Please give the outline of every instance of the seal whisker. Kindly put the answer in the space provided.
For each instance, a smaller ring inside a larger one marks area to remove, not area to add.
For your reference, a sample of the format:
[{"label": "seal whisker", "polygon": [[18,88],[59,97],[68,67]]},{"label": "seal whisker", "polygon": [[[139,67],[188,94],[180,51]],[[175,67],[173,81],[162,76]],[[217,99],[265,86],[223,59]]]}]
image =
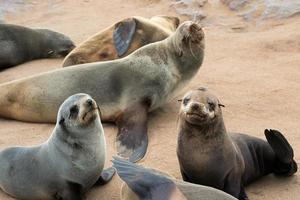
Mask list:
[{"label": "seal whisker", "polygon": [[195,56],[191,46],[191,38],[189,41],[189,48],[193,57],[196,59],[198,58]]}]

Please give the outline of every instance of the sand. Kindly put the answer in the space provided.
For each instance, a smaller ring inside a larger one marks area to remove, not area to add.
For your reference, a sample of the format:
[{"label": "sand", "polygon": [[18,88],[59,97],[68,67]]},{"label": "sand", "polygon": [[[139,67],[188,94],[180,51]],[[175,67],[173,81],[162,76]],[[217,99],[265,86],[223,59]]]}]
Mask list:
[{"label": "sand", "polygon": [[[300,16],[295,16],[289,19],[266,22],[265,26],[246,28],[242,26],[235,27],[229,26],[209,26],[205,27],[206,41],[206,53],[204,62],[199,72],[189,85],[178,95],[179,99],[187,90],[200,86],[205,86],[215,91],[226,106],[223,110],[227,130],[247,133],[264,139],[264,128],[278,129],[283,132],[294,148],[296,160],[299,164],[300,156],[300,135],[299,131],[300,97]],[[85,39],[116,21],[128,16],[137,15],[148,17],[159,14],[166,14],[177,15],[169,1],[150,0],[146,1],[132,0],[128,1],[116,0],[105,1],[97,0],[73,1],[69,0],[61,1],[57,0],[31,4],[30,8],[6,15],[5,22],[34,27],[40,27],[49,28],[67,34],[78,44]],[[149,147],[147,155],[140,163],[145,166],[157,168],[181,179],[176,154],[177,132],[177,115],[180,105],[175,99],[150,115],[149,126]],[[0,119],[0,149],[11,146],[27,146],[39,144],[49,137],[54,126],[53,124],[44,124],[24,123],[11,120]],[[298,174],[288,178],[280,178],[270,175],[247,187],[246,191],[251,199],[262,200],[295,200],[300,198],[300,179]],[[63,59],[45,59],[29,62],[0,72],[0,83],[59,68]],[[111,182],[105,186],[93,188],[87,195],[89,200],[100,200],[119,199],[121,182],[118,176],[115,176]],[[104,124],[108,152],[106,166],[110,166],[112,155],[116,154],[115,147],[116,127],[112,124]],[[0,200],[13,199],[0,191]]]}]

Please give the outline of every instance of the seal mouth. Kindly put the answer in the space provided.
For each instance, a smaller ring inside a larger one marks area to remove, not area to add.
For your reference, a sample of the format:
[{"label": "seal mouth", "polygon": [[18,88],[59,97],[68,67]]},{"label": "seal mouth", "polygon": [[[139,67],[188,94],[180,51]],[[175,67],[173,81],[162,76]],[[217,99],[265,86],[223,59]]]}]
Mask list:
[{"label": "seal mouth", "polygon": [[188,116],[186,117],[194,119],[201,121],[206,119],[207,118],[207,114],[197,113],[194,112],[190,112],[185,114]]},{"label": "seal mouth", "polygon": [[64,49],[60,51],[59,52],[58,54],[63,57],[64,56],[65,56],[72,51],[75,47],[75,45],[73,49],[73,47],[68,49]]}]

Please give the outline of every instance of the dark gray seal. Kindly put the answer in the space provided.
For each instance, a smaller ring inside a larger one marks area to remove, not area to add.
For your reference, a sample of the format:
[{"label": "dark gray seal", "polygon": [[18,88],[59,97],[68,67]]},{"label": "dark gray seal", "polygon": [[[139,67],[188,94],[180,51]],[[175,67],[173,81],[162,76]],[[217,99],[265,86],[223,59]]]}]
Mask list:
[{"label": "dark gray seal", "polygon": [[221,108],[223,105],[219,102],[218,98],[205,88],[200,88],[189,92],[183,98],[179,116],[179,129],[177,153],[182,176],[185,181],[210,186],[224,191],[242,200],[248,199],[244,189],[246,185],[259,178],[268,174],[273,173],[284,176],[289,176],[293,174],[297,171],[297,165],[293,158],[294,156],[292,147],[281,133],[275,130],[265,130],[265,135],[268,142],[258,138],[243,134],[233,133],[227,133],[223,120]]},{"label": "dark gray seal", "polygon": [[162,172],[152,169],[148,169],[125,160],[118,158],[114,158],[113,162],[113,166],[117,169],[117,172],[121,179],[125,182],[122,187],[121,194],[121,199],[124,200],[222,200],[235,200],[237,199],[219,190],[210,187],[193,184],[179,180],[177,180]]},{"label": "dark gray seal", "polygon": [[56,114],[59,106],[65,98],[75,93],[82,92],[93,95],[93,96],[101,108],[102,114],[102,120],[105,122],[114,122],[118,125],[117,146],[119,155],[128,158],[132,161],[137,161],[144,157],[147,149],[148,142],[147,129],[148,113],[158,108],[176,96],[178,91],[190,81],[197,73],[202,63],[204,56],[204,32],[198,24],[188,21],[181,24],[174,33],[164,40],[144,46],[126,57],[110,61],[89,63],[60,69],[7,83],[0,85],[0,116],[12,118],[25,121],[38,122],[55,122],[56,118]]},{"label": "dark gray seal", "polygon": [[115,170],[111,168],[103,170],[106,154],[106,144],[103,129],[100,120],[97,103],[88,95],[84,94],[77,94],[68,98],[61,106],[58,113],[56,125],[50,138],[44,143],[40,145],[31,147],[14,147],[5,149],[0,152],[0,188],[7,193],[15,198],[29,200],[38,200],[42,199],[49,200],[80,200],[84,199],[84,193],[96,183],[101,184],[107,183],[111,179],[114,174]]},{"label": "dark gray seal", "polygon": [[60,33],[56,32],[46,29],[33,29],[21,26],[9,24],[0,24],[0,46],[2,47],[0,51],[0,69],[11,67],[31,60],[43,58],[57,58],[66,56],[75,46],[73,42],[70,39],[70,38]]}]

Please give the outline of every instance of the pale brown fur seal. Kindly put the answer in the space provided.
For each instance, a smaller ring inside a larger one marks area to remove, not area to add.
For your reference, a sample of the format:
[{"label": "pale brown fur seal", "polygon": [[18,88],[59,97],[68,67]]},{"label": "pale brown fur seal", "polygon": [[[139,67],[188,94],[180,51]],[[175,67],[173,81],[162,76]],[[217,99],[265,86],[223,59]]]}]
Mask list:
[{"label": "pale brown fur seal", "polygon": [[122,186],[121,193],[121,199],[124,200],[235,200],[235,198],[219,190],[209,187],[198,185],[193,184],[179,180],[177,180],[167,174],[157,170],[152,169],[148,169],[125,160],[117,158],[114,158],[113,163],[113,167],[117,168],[117,172],[121,179],[125,182]]},{"label": "pale brown fur seal", "polygon": [[190,21],[181,24],[173,34],[164,40],[147,45],[139,49],[126,57],[110,61],[91,63],[64,68],[44,73],[23,79],[14,81],[0,85],[0,116],[26,121],[37,122],[55,122],[58,108],[65,98],[75,93],[83,92],[92,95],[102,109],[102,120],[105,122],[115,122],[118,127],[117,145],[118,153],[124,157],[129,157],[131,161],[136,161],[140,159],[145,155],[148,143],[147,130],[147,121],[148,113],[158,108],[174,97],[180,89],[188,83],[195,75],[198,71],[203,61],[204,55],[204,33],[199,25]]},{"label": "pale brown fur seal", "polygon": [[233,133],[227,133],[223,120],[221,108],[223,106],[220,102],[217,97],[205,88],[200,88],[188,92],[183,98],[179,116],[179,130],[177,152],[179,162],[182,176],[185,181],[210,186],[224,191],[242,200],[248,199],[244,189],[245,186],[255,180],[270,173],[274,173],[278,175],[287,176],[294,174],[297,170],[297,165],[293,158],[294,156],[292,147],[280,132],[275,130],[265,130],[265,135],[268,142],[258,138],[243,134]]},{"label": "pale brown fur seal", "polygon": [[63,61],[63,67],[79,64],[111,60],[127,56],[135,50],[145,45],[165,39],[175,31],[179,24],[179,20],[177,17],[165,16],[157,16],[150,18],[150,19],[138,16],[124,19],[107,28],[91,37],[76,47]]}]

